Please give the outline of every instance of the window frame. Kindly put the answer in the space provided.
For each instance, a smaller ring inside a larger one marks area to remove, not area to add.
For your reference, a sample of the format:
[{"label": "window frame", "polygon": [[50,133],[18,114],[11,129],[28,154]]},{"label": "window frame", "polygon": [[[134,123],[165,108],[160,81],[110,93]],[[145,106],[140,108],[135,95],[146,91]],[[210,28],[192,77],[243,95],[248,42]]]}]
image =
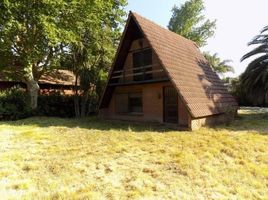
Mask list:
[{"label": "window frame", "polygon": [[[143,113],[143,96],[141,92],[132,92],[134,93],[130,92],[132,93],[128,93],[128,113],[135,114],[135,113],[140,114],[138,113]],[[130,105],[131,103],[131,99],[136,99],[139,98],[141,99],[139,100],[141,105],[136,106],[138,105]],[[135,107],[141,107],[139,109],[141,110],[139,111],[132,111],[136,109]],[[130,107],[132,106],[132,108]]]},{"label": "window frame", "polygon": [[[153,78],[153,73],[145,73],[153,70],[153,68],[152,67],[148,67],[144,69],[144,67],[149,66],[153,64],[153,52],[151,48],[144,48],[146,49],[141,49],[132,53],[132,60],[133,70],[133,74],[138,73],[144,73],[140,75],[133,75],[133,81],[139,81],[148,80],[152,80]],[[135,69],[138,68],[140,69]]]},{"label": "window frame", "polygon": [[[116,96],[115,101],[115,109],[116,113],[120,114],[135,115],[142,115],[143,113],[143,93],[140,91],[136,91],[138,92],[119,93],[118,93],[114,96]],[[132,95],[139,95],[140,100],[141,102],[140,111],[130,111],[132,110],[130,106],[131,106],[130,104],[130,100]],[[121,101],[117,99],[119,98],[117,97],[121,96],[124,97],[122,96],[127,95],[127,102],[123,103],[117,103]],[[127,111],[120,111],[123,110],[125,109],[121,109],[120,105],[126,105],[124,104],[128,105],[125,107],[127,107]]]}]

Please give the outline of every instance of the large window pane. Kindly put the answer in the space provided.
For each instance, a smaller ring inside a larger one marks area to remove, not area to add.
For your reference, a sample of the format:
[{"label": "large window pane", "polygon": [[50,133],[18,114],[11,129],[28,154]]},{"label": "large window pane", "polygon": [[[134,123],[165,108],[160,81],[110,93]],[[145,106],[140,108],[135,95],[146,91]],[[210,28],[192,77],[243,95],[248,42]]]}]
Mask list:
[{"label": "large window pane", "polygon": [[[133,53],[133,73],[140,73],[142,74],[134,75],[134,78],[133,76],[134,81],[148,80],[152,79],[152,73],[145,73],[151,71],[152,71],[152,67],[147,68],[143,69],[142,67],[145,67],[152,64],[152,50],[150,49],[146,49],[144,50],[143,50]],[[134,69],[137,68],[139,69]]]}]

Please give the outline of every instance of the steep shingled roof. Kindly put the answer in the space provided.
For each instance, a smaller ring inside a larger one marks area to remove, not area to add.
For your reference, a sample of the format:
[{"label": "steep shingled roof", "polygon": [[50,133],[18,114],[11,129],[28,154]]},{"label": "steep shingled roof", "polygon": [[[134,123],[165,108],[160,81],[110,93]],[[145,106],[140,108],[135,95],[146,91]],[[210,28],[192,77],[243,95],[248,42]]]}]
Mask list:
[{"label": "steep shingled roof", "polygon": [[161,27],[153,22],[135,13],[130,13],[128,17],[134,19],[140,30],[151,46],[174,86],[177,90],[179,95],[185,104],[192,117],[196,118],[223,113],[228,107],[238,107],[236,100],[229,93],[218,76],[209,65],[208,63],[194,42],[183,37],[166,29]]},{"label": "steep shingled roof", "polygon": [[40,83],[47,84],[65,85],[75,85],[75,76],[72,71],[66,70],[52,70],[54,71],[44,73],[40,78],[38,82]]}]

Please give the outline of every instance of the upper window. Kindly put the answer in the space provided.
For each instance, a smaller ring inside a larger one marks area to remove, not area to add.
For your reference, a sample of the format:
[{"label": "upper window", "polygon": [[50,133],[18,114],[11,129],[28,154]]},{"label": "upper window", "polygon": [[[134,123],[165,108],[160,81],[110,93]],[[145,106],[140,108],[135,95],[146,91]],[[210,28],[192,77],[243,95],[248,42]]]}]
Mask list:
[{"label": "upper window", "polygon": [[134,81],[148,80],[152,79],[152,75],[151,70],[152,72],[152,67],[149,66],[152,65],[152,50],[150,49],[146,49],[144,50],[143,50],[133,53],[133,71],[134,75],[133,77]]}]

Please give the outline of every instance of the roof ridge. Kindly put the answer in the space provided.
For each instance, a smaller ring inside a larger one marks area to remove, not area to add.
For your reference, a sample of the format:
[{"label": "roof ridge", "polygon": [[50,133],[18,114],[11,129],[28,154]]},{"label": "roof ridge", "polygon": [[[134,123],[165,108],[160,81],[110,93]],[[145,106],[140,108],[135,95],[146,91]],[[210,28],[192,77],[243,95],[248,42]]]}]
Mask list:
[{"label": "roof ridge", "polygon": [[137,16],[151,23],[165,31],[169,33],[169,34],[173,34],[175,37],[179,37],[179,38],[191,43],[192,43],[196,46],[197,46],[195,42],[183,36],[182,36],[179,34],[169,30],[169,29],[166,28],[158,24],[150,19],[147,18],[142,16],[139,14],[135,12],[130,11],[129,13],[135,17]]}]

